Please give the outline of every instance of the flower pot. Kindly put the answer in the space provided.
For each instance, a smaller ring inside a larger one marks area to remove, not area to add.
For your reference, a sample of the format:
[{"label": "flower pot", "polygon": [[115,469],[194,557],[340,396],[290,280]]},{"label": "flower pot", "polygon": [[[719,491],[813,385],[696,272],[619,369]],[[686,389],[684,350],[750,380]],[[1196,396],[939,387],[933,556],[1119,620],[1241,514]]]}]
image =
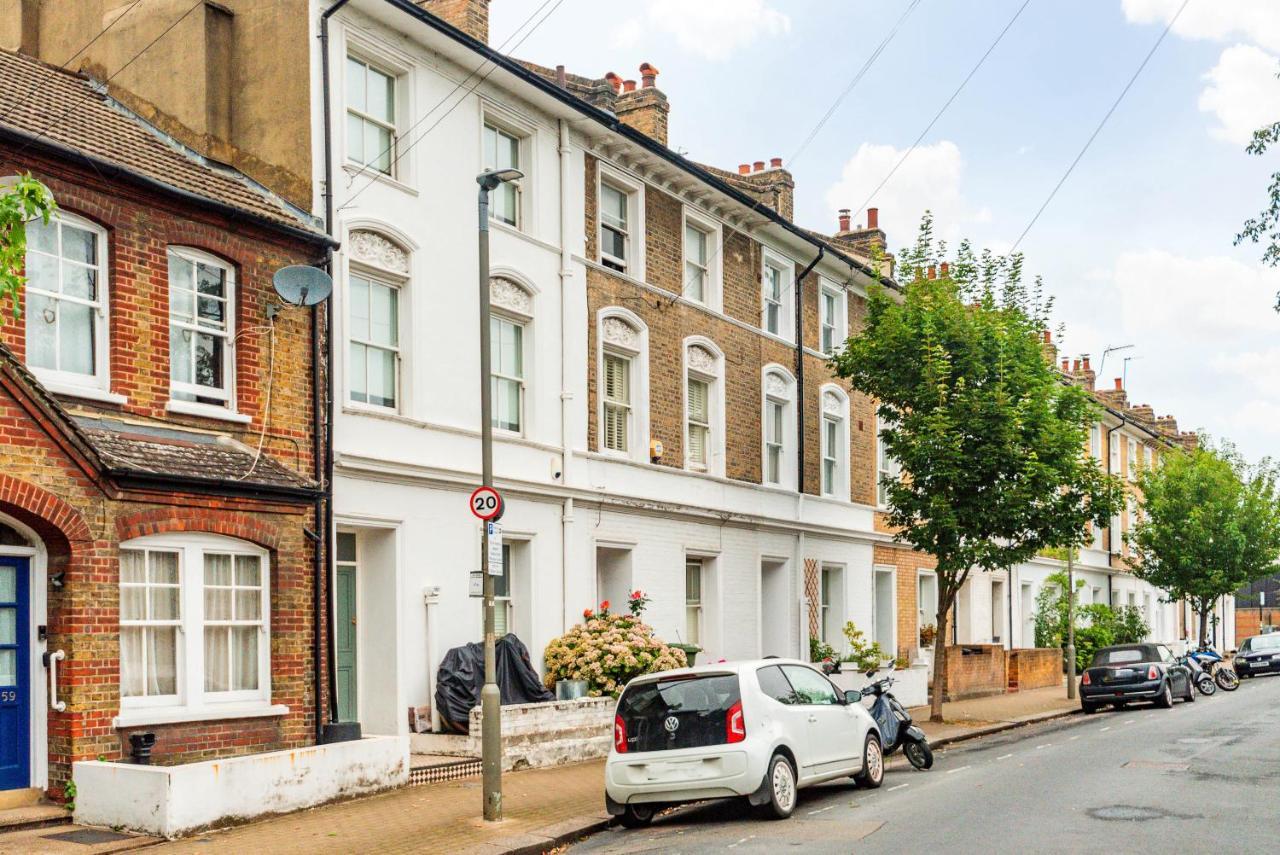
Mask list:
[{"label": "flower pot", "polygon": [[696,664],[696,655],[703,649],[698,646],[687,644],[677,643],[668,645],[673,648],[682,650],[686,655],[687,665],[691,667]]},{"label": "flower pot", "polygon": [[556,680],[556,700],[572,700],[588,696],[589,684],[586,680],[562,680]]}]

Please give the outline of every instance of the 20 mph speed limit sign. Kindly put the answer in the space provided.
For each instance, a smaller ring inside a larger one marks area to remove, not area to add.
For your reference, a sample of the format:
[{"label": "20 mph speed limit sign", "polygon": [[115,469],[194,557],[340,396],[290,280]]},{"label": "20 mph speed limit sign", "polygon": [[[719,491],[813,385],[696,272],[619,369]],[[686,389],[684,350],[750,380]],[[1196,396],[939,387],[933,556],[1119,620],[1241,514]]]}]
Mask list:
[{"label": "20 mph speed limit sign", "polygon": [[501,516],[503,509],[503,501],[499,493],[493,487],[483,486],[474,491],[471,495],[469,501],[471,512],[482,521],[488,521],[497,519]]}]

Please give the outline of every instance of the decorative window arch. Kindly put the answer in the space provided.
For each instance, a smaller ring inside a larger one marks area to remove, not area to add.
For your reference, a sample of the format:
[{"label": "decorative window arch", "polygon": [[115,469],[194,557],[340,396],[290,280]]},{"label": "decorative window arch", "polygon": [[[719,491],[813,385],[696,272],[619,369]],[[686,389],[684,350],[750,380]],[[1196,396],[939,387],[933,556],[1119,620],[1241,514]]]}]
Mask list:
[{"label": "decorative window arch", "polygon": [[491,309],[490,320],[490,365],[492,388],[492,420],[494,428],[516,434],[526,433],[529,403],[526,394],[530,347],[529,341],[534,310],[534,295],[530,288],[510,274],[503,273],[491,277],[489,285]]},{"label": "decorative window arch", "polygon": [[268,551],[255,544],[216,534],[186,532],[151,535],[120,543],[120,678],[121,712],[116,726],[267,714],[271,709],[271,658],[270,559]]},{"label": "decorative window arch", "polygon": [[844,390],[833,384],[827,384],[820,388],[820,491],[822,495],[849,501],[850,493],[848,464],[850,443],[849,420],[849,398]]},{"label": "decorative window arch", "polygon": [[110,385],[109,358],[109,292],[108,232],[92,221],[60,209],[46,223],[37,219],[27,225],[25,330],[27,363],[36,375],[52,389],[71,392],[88,390],[106,393]]},{"label": "decorative window arch", "polygon": [[684,430],[685,468],[722,476],[725,470],[724,449],[724,360],[722,351],[709,339],[699,336],[684,339]]},{"label": "decorative window arch", "polygon": [[349,403],[395,413],[404,409],[406,335],[412,262],[411,252],[404,244],[379,230],[363,227],[349,230],[347,244],[348,256],[345,323],[346,352],[345,359],[346,396]]},{"label": "decorative window arch", "polygon": [[649,460],[648,371],[648,328],[636,314],[620,307],[608,307],[599,311],[597,318],[597,400],[598,448],[601,452],[640,461]]},{"label": "decorative window arch", "polygon": [[763,369],[762,380],[762,484],[787,489],[796,489],[796,386],[794,378],[789,371],[777,364],[770,364]]}]

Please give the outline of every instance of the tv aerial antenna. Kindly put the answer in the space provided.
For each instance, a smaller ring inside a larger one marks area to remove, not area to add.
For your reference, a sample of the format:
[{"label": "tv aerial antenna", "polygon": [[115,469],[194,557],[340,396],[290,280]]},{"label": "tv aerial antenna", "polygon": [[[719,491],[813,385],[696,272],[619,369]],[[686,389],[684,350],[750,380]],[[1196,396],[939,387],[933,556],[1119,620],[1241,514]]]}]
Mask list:
[{"label": "tv aerial antenna", "polygon": [[1113,346],[1109,346],[1104,349],[1098,371],[1098,374],[1101,375],[1104,367],[1107,355],[1111,353],[1131,349],[1136,346],[1132,344],[1125,344],[1127,345]]}]

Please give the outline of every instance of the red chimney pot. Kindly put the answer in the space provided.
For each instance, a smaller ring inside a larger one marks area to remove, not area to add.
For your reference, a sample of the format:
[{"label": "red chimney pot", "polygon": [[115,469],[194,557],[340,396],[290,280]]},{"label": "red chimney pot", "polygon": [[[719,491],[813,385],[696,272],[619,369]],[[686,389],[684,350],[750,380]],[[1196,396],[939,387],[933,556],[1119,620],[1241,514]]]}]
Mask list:
[{"label": "red chimney pot", "polygon": [[878,229],[878,207],[869,207],[867,210],[867,228],[873,230]]},{"label": "red chimney pot", "polygon": [[942,262],[940,268],[942,276],[945,277],[949,276],[949,264],[946,262]]},{"label": "red chimney pot", "polygon": [[770,159],[770,168],[781,168],[784,160],[780,157],[775,157]]},{"label": "red chimney pot", "polygon": [[617,94],[622,91],[622,79],[615,73],[611,71],[606,73],[604,78]]},{"label": "red chimney pot", "polygon": [[1090,365],[1090,357],[1084,355],[1083,360],[1083,370],[1087,371],[1091,370]]},{"label": "red chimney pot", "polygon": [[838,219],[840,232],[846,232],[850,230],[850,209],[840,209]]},{"label": "red chimney pot", "polygon": [[624,81],[623,82],[623,92],[635,92],[637,84],[635,80],[629,79]]},{"label": "red chimney pot", "polygon": [[1079,359],[1075,359],[1073,366],[1073,372],[1079,372],[1081,368],[1081,362]]},{"label": "red chimney pot", "polygon": [[749,163],[739,164],[738,170],[739,174],[745,175],[750,173],[751,169],[751,165]]},{"label": "red chimney pot", "polygon": [[1119,391],[1123,391],[1123,383],[1122,378],[1116,377],[1118,378],[1114,378],[1115,389]]},{"label": "red chimney pot", "polygon": [[1048,330],[1043,330],[1042,332],[1043,340],[1045,344],[1051,344],[1051,332]]},{"label": "red chimney pot", "polygon": [[927,277],[931,280],[936,278],[936,265],[929,265],[927,269]]},{"label": "red chimney pot", "polygon": [[758,172],[763,170],[765,166],[765,161],[755,161],[753,165],[753,171]]},{"label": "red chimney pot", "polygon": [[659,71],[656,67],[647,62],[645,62],[640,65],[639,69],[641,76],[643,88],[651,88],[655,86],[655,82]]}]

